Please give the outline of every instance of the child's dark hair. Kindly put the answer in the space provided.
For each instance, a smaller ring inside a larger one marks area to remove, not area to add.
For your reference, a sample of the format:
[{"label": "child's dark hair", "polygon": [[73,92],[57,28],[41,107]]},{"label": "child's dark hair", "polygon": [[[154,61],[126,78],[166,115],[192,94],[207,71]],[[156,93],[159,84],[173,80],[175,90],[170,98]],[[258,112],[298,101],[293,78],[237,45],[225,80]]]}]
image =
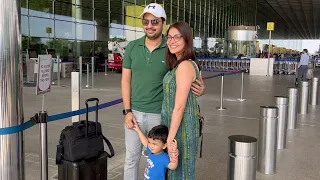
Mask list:
[{"label": "child's dark hair", "polygon": [[148,136],[148,138],[152,138],[154,140],[160,140],[164,143],[168,142],[167,141],[168,133],[169,133],[168,128],[164,125],[158,125],[154,127],[149,131]]}]

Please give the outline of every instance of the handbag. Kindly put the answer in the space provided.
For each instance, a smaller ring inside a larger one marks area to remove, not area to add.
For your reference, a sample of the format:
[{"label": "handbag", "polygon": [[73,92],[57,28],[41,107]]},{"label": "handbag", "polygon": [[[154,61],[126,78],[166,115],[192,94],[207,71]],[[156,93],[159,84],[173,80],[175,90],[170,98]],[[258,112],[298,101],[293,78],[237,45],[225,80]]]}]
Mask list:
[{"label": "handbag", "polygon": [[200,106],[198,103],[198,111],[199,109],[198,113],[199,129],[200,146],[200,158],[202,158],[202,154],[203,140],[203,135],[204,137],[203,133],[204,121],[204,117],[201,115]]},{"label": "handbag", "polygon": [[[199,126],[199,130],[200,146],[200,151],[199,155],[201,159],[202,158],[202,154],[203,140],[203,133],[204,121],[204,117],[201,115],[200,106],[198,103],[198,116]],[[200,79],[201,77],[201,72],[198,67],[196,63],[195,62],[191,60],[196,66],[197,68],[198,73],[199,71]]]},{"label": "handbag", "polygon": [[[108,139],[103,136],[102,131],[101,125],[98,121],[98,106],[99,100],[96,98],[92,98],[85,101],[86,106],[86,119],[78,122],[74,122],[71,126],[64,127],[66,128],[62,130],[60,137],[59,144],[57,145],[56,160],[56,164],[61,164],[62,160],[73,162],[77,162],[77,161],[89,159],[95,157],[104,152],[104,142],[106,143],[109,149],[111,154],[107,154],[109,158],[114,157],[114,150],[111,144]],[[88,101],[96,101],[96,118],[95,122],[88,120]]]}]

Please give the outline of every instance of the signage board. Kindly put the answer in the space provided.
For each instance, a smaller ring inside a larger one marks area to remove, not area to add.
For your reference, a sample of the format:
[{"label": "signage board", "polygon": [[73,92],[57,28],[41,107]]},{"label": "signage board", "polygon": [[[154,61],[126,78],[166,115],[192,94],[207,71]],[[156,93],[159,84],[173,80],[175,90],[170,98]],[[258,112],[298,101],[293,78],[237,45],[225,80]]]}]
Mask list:
[{"label": "signage board", "polygon": [[274,31],[274,24],[275,26],[274,22],[268,22],[267,25],[267,31]]},{"label": "signage board", "polygon": [[52,70],[52,57],[49,53],[49,55],[39,55],[39,63],[37,83],[37,88],[36,93],[37,95],[46,93],[51,91]]}]

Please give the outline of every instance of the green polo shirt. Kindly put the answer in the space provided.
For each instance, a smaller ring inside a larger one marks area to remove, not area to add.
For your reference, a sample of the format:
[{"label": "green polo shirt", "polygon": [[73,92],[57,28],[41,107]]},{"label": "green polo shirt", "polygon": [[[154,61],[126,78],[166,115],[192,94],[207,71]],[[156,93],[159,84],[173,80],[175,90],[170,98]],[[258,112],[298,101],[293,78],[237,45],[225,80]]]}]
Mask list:
[{"label": "green polo shirt", "polygon": [[161,113],[162,104],[163,98],[163,79],[168,70],[165,63],[165,55],[166,41],[164,37],[159,47],[155,49],[150,53],[148,49],[145,45],[145,36],[141,38],[133,41],[129,43],[125,51],[123,63],[123,68],[127,69],[131,69],[132,74],[131,77],[131,108],[138,111],[148,113]]}]

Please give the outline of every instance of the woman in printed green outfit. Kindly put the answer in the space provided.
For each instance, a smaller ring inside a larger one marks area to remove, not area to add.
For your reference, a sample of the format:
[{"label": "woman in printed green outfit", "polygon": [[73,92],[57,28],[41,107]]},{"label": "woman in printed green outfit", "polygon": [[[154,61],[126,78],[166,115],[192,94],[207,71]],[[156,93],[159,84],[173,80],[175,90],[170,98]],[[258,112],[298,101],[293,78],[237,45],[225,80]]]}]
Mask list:
[{"label": "woman in printed green outfit", "polygon": [[167,32],[167,39],[166,62],[169,71],[165,76],[163,80],[164,99],[162,107],[162,124],[166,125],[169,129],[169,133],[167,141],[168,147],[168,152],[170,156],[176,156],[172,150],[169,143],[176,139],[178,144],[179,156],[178,161],[178,168],[173,171],[169,170],[167,178],[169,180],[195,180],[195,165],[198,148],[199,131],[198,108],[197,97],[192,92],[192,83],[201,77],[200,76],[198,66],[195,62],[195,57],[193,49],[193,43],[192,30],[188,24],[184,22],[177,22],[170,26]]}]

